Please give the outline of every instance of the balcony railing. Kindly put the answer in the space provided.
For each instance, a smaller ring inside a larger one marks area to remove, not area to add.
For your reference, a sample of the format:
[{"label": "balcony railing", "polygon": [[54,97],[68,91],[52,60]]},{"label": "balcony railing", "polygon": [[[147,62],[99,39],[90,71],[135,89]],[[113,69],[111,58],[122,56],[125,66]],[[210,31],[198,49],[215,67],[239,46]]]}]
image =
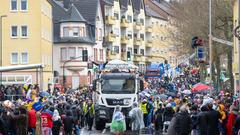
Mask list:
[{"label": "balcony railing", "polygon": [[124,44],[128,44],[129,42],[129,37],[125,35],[121,37],[121,43]]},{"label": "balcony railing", "polygon": [[125,28],[129,27],[129,24],[128,19],[127,21],[124,17],[122,20],[121,18],[121,27]]},{"label": "balcony railing", "polygon": [[106,23],[106,24],[111,25],[115,24],[115,22],[116,18],[113,16],[106,16],[106,21],[105,19]]},{"label": "balcony railing", "polygon": [[142,39],[140,38],[134,38],[134,45],[141,45],[142,43]]},{"label": "balcony railing", "polygon": [[106,41],[109,42],[114,42],[116,37],[116,35],[112,33],[109,33],[107,36]]},{"label": "balcony railing", "polygon": [[150,33],[153,32],[153,27],[152,26],[148,26],[147,28],[146,26],[146,32]]}]

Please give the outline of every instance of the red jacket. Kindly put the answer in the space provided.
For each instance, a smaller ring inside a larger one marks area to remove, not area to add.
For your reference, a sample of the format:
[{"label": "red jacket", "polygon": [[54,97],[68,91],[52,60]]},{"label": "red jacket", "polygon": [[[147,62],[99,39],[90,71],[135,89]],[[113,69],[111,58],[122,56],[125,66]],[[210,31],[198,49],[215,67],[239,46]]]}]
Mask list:
[{"label": "red jacket", "polygon": [[52,116],[48,113],[46,112],[42,112],[41,115],[42,125],[41,123],[42,127],[47,127],[52,128],[53,126]]},{"label": "red jacket", "polygon": [[28,116],[28,124],[29,128],[36,128],[36,111],[33,109],[29,111]]},{"label": "red jacket", "polygon": [[233,130],[232,129],[235,121],[237,117],[237,115],[235,115],[235,114],[231,112],[228,119],[227,126],[226,124],[227,130],[227,135],[233,135]]}]

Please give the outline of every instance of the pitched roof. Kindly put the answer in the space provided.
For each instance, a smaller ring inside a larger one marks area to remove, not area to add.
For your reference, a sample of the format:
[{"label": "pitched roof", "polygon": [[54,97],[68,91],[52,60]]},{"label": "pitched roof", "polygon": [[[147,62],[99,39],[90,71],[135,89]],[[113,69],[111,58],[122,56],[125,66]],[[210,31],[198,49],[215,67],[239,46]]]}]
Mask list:
[{"label": "pitched roof", "polygon": [[141,6],[141,0],[132,0],[134,12],[140,12]]},{"label": "pitched roof", "polygon": [[66,22],[87,22],[83,17],[81,13],[79,12],[74,4],[71,4],[71,5],[67,12],[63,18],[64,19],[62,19],[59,21]]},{"label": "pitched roof", "polygon": [[[85,18],[82,12],[78,9],[76,4],[72,2],[69,8],[70,9],[65,9],[62,4],[61,1],[51,0],[53,7],[53,13],[54,32],[53,37],[54,35],[54,42],[55,44],[60,43],[82,43],[95,44],[95,29],[93,24],[92,26],[89,22],[90,18]],[[62,22],[81,22],[86,24],[86,37],[60,37],[60,26]],[[77,1],[85,1],[83,0],[74,0]],[[97,12],[96,7],[95,9],[92,9]],[[97,1],[95,0],[90,0],[93,1]],[[95,19],[95,16],[94,17]]]},{"label": "pitched roof", "polygon": [[114,0],[102,0],[106,3],[109,4],[114,5]]},{"label": "pitched roof", "polygon": [[158,1],[151,1],[165,12],[170,15],[173,15],[173,12],[171,8],[171,5],[168,5],[170,4],[165,1],[156,2]]},{"label": "pitched roof", "polygon": [[86,20],[92,24],[95,24],[97,11],[98,9],[99,0],[76,0],[72,2],[76,7],[80,13],[81,13]]},{"label": "pitched roof", "polygon": [[130,0],[120,0],[120,5],[121,9],[123,9],[127,10],[128,6],[128,1]]},{"label": "pitched roof", "polygon": [[150,8],[149,6],[145,6],[146,15],[152,17],[159,18],[160,19],[167,20],[167,18],[161,15]]}]

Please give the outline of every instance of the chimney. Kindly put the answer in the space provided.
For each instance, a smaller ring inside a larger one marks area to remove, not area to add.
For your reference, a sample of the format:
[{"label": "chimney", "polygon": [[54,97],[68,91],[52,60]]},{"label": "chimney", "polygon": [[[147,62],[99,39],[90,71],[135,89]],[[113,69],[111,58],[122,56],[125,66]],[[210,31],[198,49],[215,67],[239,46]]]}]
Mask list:
[{"label": "chimney", "polygon": [[70,0],[63,0],[63,7],[66,9],[68,9],[70,5]]}]

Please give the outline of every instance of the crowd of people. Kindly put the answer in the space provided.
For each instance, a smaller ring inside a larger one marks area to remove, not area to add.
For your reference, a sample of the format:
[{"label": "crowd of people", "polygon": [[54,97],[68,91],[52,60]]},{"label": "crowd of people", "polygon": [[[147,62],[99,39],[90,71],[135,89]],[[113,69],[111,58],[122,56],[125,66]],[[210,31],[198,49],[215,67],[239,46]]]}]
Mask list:
[{"label": "crowd of people", "polygon": [[[39,92],[37,86],[27,85],[29,86],[22,86],[22,91],[23,95],[16,97],[13,101],[8,100],[8,96],[4,96],[2,102],[0,106],[0,135],[29,135],[27,134],[35,135],[58,135],[61,133],[65,135],[72,135],[70,134],[80,135],[80,129],[83,127],[88,127],[89,130],[92,130],[94,117],[94,105],[91,99],[91,92],[86,88],[81,88],[77,90],[71,90],[64,93],[56,89],[50,94],[47,92]],[[14,91],[17,86],[11,86],[12,91]]]},{"label": "crowd of people", "polygon": [[[121,110],[120,106],[115,107],[110,126],[110,131],[117,135],[123,135],[127,127],[131,127],[131,133],[137,135],[144,129],[148,130],[150,134],[158,134],[165,133],[169,135],[239,135],[240,124],[240,98],[239,91],[235,96],[231,93],[217,93],[210,95],[206,92],[188,93],[184,93],[185,89],[189,90],[200,81],[198,72],[192,72],[192,68],[186,68],[181,75],[175,78],[170,78],[166,76],[161,79],[158,78],[146,80],[147,84],[145,90],[139,93],[139,102],[134,102],[131,111],[124,115]],[[29,134],[36,135],[58,135],[61,133],[65,135],[70,135],[72,134],[79,135],[82,127],[93,131],[95,110],[92,98],[92,93],[89,88],[83,87],[76,90],[68,89],[65,93],[58,89],[45,91],[40,91],[38,85],[14,85],[10,86],[0,86],[0,135],[25,135]],[[125,122],[127,117],[130,118],[130,123]]]}]

